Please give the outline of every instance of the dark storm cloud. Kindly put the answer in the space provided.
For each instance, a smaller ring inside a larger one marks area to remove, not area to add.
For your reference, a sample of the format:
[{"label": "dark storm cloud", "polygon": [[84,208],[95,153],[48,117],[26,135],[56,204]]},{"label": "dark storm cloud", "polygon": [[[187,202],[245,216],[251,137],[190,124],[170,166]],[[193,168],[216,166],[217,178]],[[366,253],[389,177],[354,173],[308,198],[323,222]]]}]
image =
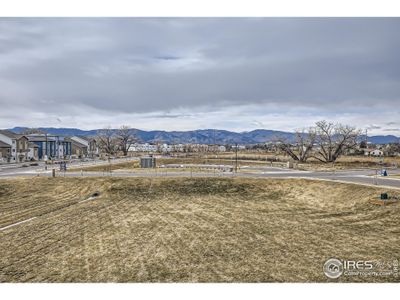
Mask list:
[{"label": "dark storm cloud", "polygon": [[160,18],[78,19],[18,19],[2,18],[0,22],[0,105],[11,110],[23,107],[26,111],[67,115],[76,115],[90,109],[108,114],[165,112],[177,109],[195,110],[199,107],[213,109],[228,109],[237,105],[279,105],[282,115],[288,107],[315,109],[325,114],[364,111],[369,114],[375,109],[390,113],[400,101],[400,58],[398,54],[400,47],[400,18],[337,18],[321,19],[284,18],[222,19],[209,18],[189,19]]}]

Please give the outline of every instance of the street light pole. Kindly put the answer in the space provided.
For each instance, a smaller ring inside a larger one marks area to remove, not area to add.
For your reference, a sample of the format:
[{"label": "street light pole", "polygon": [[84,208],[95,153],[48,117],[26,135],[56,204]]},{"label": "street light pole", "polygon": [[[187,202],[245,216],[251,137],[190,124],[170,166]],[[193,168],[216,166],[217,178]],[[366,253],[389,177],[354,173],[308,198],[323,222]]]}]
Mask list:
[{"label": "street light pole", "polygon": [[238,165],[238,145],[236,142],[235,153],[235,173],[237,173]]},{"label": "street light pole", "polygon": [[45,151],[46,159],[48,156],[48,135],[46,131],[45,135],[45,139],[46,143],[45,148],[46,146]]}]

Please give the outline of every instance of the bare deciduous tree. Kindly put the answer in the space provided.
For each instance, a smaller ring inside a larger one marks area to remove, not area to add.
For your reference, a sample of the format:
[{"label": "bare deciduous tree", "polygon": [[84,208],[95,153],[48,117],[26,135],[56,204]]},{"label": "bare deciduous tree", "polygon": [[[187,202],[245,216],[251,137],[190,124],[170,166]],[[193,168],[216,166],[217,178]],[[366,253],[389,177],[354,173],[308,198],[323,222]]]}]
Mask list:
[{"label": "bare deciduous tree", "polygon": [[117,148],[117,141],[115,137],[115,132],[109,127],[98,131],[97,136],[98,144],[101,150],[102,149],[107,155],[112,155],[116,152]]},{"label": "bare deciduous tree", "polygon": [[323,162],[334,162],[343,154],[348,150],[353,149],[357,146],[357,141],[362,131],[355,128],[347,125],[337,124],[331,123],[324,120],[316,123],[316,129],[318,148],[316,155],[314,157]]},{"label": "bare deciduous tree", "polygon": [[286,140],[288,139],[278,139],[279,143],[279,148],[291,157],[293,160],[301,162],[306,162],[309,157],[311,156],[313,147],[316,140],[316,132],[314,128],[310,127],[306,132],[306,130],[296,131],[295,136],[295,143],[291,143]]},{"label": "bare deciduous tree", "polygon": [[120,149],[123,152],[124,156],[127,156],[130,146],[136,142],[137,142],[137,138],[136,137],[133,129],[126,125],[122,125],[117,132],[116,135]]}]

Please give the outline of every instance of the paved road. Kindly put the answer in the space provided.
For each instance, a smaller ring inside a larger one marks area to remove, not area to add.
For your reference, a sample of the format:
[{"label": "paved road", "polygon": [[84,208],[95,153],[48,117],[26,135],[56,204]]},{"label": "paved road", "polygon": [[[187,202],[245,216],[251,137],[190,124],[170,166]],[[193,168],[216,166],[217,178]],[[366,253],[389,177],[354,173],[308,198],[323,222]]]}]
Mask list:
[{"label": "paved road", "polygon": [[[4,164],[0,165],[0,177],[28,176],[36,175],[41,173],[45,173],[45,166],[46,166],[44,162],[37,162],[38,166],[30,166],[29,162],[25,163],[11,164]],[[68,168],[75,168],[79,169],[80,166],[83,167],[95,166],[113,164],[121,163],[121,162],[138,160],[138,157],[129,157],[125,158],[121,158],[111,159],[110,161],[104,160],[91,160],[89,159],[85,161],[77,160],[72,161],[68,163]],[[50,171],[46,173],[51,173],[51,169],[59,170],[59,164],[48,164],[46,168]]]},{"label": "paved road", "polygon": [[[379,176],[375,176],[375,170],[349,170],[332,172],[310,171],[303,171],[273,167],[250,167],[242,169],[239,173],[225,172],[215,172],[211,171],[207,172],[171,171],[164,171],[161,169],[152,170],[147,172],[142,171],[138,172],[115,172],[110,173],[106,172],[57,172],[57,176],[66,177],[75,177],[79,176],[94,177],[102,176],[123,177],[207,177],[234,177],[273,178],[304,178],[317,179],[348,182],[360,184],[386,186],[389,187],[400,188],[400,177],[397,179]],[[23,168],[19,167],[3,169],[0,168],[0,178],[15,177],[51,176],[51,170],[44,170],[43,164],[40,166]],[[72,166],[76,166],[80,164],[83,166],[105,164],[109,162],[98,162],[73,163]],[[400,174],[400,169],[388,170],[389,174]],[[117,163],[122,160],[116,160],[112,163]],[[133,160],[138,158],[129,158]]]}]

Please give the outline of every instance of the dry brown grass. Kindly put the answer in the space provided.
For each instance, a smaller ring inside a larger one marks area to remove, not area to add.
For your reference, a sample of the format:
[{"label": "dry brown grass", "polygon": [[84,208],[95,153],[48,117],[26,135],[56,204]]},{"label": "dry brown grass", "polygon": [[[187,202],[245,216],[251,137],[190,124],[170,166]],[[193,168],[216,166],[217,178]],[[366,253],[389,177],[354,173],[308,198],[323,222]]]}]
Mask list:
[{"label": "dry brown grass", "polygon": [[[156,178],[33,178],[0,180],[0,219],[1,227],[36,216],[32,221],[0,231],[0,281],[5,282],[267,282],[330,282],[322,272],[322,264],[329,258],[381,260],[390,260],[398,257],[400,241],[400,205],[380,206],[371,205],[368,201],[384,190],[379,188],[329,182],[284,179]],[[338,281],[396,281],[395,277],[341,277]],[[102,192],[99,198],[78,204],[96,190]]]},{"label": "dry brown grass", "polygon": [[[342,156],[336,161],[334,165],[331,163],[323,163],[314,158],[310,158],[306,163],[301,163],[299,166],[300,169],[309,170],[317,170],[319,171],[336,169],[337,170],[372,168],[380,168],[379,159],[375,157],[371,157],[360,155],[355,156]],[[253,152],[239,152],[238,156],[241,165],[270,164],[266,161],[275,161],[284,163],[288,161],[290,157],[281,153]],[[207,157],[208,160],[226,160],[235,161],[235,153],[231,152],[227,152],[225,153],[218,153],[215,155],[193,154],[193,158],[196,155],[203,158]],[[395,164],[400,165],[400,157],[384,157],[384,163],[387,168]]]},{"label": "dry brown grass", "polygon": [[334,164],[330,163],[322,163],[314,159],[310,159],[306,164],[300,164],[299,167],[300,169],[309,170],[333,170],[362,169],[379,169],[382,167],[392,167],[395,165],[400,166],[400,158],[396,157],[385,157],[383,165],[379,163],[379,159],[375,157],[361,156],[342,156]]}]

